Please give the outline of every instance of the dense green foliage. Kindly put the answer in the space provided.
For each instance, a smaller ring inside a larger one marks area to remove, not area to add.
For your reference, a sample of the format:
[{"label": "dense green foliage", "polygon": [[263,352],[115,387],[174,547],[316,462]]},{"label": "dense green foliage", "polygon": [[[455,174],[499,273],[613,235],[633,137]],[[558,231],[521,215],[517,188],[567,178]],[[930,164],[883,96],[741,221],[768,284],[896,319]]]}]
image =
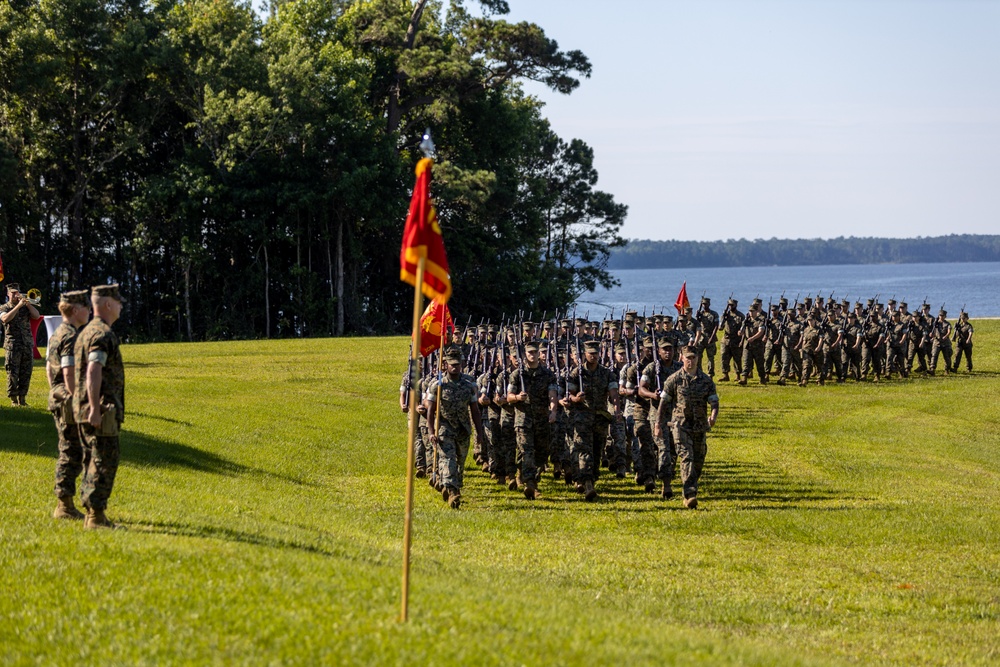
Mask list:
[{"label": "dense green foliage", "polygon": [[958,262],[1000,262],[1000,235],[950,235],[946,236],[897,239],[881,238],[792,239],[701,241],[672,241],[629,240],[625,246],[613,252],[607,266],[613,269],[626,269],[746,266],[775,266]]},{"label": "dense green foliage", "polygon": [[[597,190],[592,151],[583,141],[559,139],[542,115],[539,101],[523,93],[520,82],[532,80],[569,94],[592,69],[579,51],[564,51],[537,25],[504,21],[506,1],[480,1],[476,14],[454,0],[272,0],[268,16],[260,17],[248,0],[0,0],[0,249],[9,278],[48,294],[110,280],[120,281],[130,302],[121,330],[133,340],[297,336],[407,330],[411,299],[399,278],[398,253],[421,133],[430,126],[440,153],[434,188],[454,279],[456,309],[480,317],[523,309],[554,311],[596,285],[613,282],[604,267],[611,248],[618,245],[626,208]],[[509,286],[484,303],[477,295],[498,283]]]},{"label": "dense green foliage", "polygon": [[977,321],[977,374],[815,388],[722,385],[720,421],[711,434],[697,512],[640,491],[633,483],[601,478],[602,499],[591,505],[545,475],[542,500],[530,503],[469,469],[464,508],[453,512],[423,482],[416,487],[410,623],[398,625],[406,427],[396,397],[407,348],[406,338],[358,338],[124,346],[129,410],[122,441],[123,463],[108,511],[125,529],[97,534],[50,518],[56,441],[40,381],[34,382],[27,409],[0,408],[0,590],[0,661],[5,665],[66,664],[496,665],[843,664],[929,665],[996,664],[1000,657],[1000,452],[995,437],[1000,415],[1000,321]]}]

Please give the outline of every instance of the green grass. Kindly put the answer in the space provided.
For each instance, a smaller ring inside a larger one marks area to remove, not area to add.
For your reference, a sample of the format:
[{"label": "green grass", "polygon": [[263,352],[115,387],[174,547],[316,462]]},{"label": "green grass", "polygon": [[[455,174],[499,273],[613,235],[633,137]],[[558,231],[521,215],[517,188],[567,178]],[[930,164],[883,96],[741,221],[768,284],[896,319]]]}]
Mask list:
[{"label": "green grass", "polygon": [[997,664],[1000,656],[1000,321],[977,322],[977,375],[802,388],[721,385],[720,425],[709,435],[709,454],[697,512],[643,493],[634,484],[601,478],[601,501],[592,505],[546,478],[543,500],[532,504],[470,470],[462,511],[451,511],[419,480],[415,506],[410,623],[399,624],[406,423],[397,407],[397,392],[408,344],[403,338],[281,341],[126,346],[128,416],[122,441],[123,462],[108,513],[126,529],[95,533],[51,518],[55,441],[50,417],[44,410],[43,367],[37,367],[28,410],[0,409],[0,664],[24,664],[691,664]]}]

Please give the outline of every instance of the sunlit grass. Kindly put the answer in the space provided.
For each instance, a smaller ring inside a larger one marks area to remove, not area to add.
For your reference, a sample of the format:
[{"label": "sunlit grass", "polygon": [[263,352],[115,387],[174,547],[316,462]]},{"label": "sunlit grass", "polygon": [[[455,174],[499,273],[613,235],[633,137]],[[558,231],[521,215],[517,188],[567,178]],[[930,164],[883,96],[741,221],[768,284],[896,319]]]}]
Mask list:
[{"label": "sunlit grass", "polygon": [[107,514],[125,529],[94,534],[50,518],[56,439],[44,404],[43,369],[38,366],[27,410],[0,409],[0,620],[0,661],[4,664],[208,664],[773,664],[805,663],[988,664],[1000,658],[1000,322],[977,321],[976,375],[809,388],[721,384],[722,412],[710,444],[698,511],[683,510],[679,500],[663,501],[627,482],[601,477],[601,501],[591,504],[545,476],[542,500],[532,504],[470,469],[462,511],[452,511],[421,481],[416,489],[410,624],[398,624],[405,455],[405,422],[396,401],[408,343],[402,338],[281,341],[125,346],[128,381],[123,463]]}]

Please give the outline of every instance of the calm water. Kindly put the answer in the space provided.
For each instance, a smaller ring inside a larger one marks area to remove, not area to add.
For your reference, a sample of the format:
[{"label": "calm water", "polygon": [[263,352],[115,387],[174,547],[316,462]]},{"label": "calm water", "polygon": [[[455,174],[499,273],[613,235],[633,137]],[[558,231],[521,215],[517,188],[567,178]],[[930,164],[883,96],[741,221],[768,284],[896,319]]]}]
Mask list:
[{"label": "calm water", "polygon": [[820,294],[827,298],[833,291],[835,299],[847,298],[852,301],[879,296],[882,304],[895,295],[896,301],[907,301],[912,312],[927,297],[935,313],[944,304],[950,318],[956,318],[964,303],[971,317],[1000,317],[1000,262],[984,263],[961,263],[780,267],[756,267],[617,270],[613,273],[622,285],[612,290],[600,290],[583,295],[578,302],[579,309],[590,310],[591,319],[601,319],[613,307],[619,312],[626,305],[635,310],[677,313],[672,307],[684,280],[692,307],[696,308],[703,292],[712,299],[712,308],[721,313],[731,292],[739,301],[740,309],[744,311],[754,297],[759,296],[766,306],[770,298],[776,302],[783,291],[790,304],[797,297]]}]

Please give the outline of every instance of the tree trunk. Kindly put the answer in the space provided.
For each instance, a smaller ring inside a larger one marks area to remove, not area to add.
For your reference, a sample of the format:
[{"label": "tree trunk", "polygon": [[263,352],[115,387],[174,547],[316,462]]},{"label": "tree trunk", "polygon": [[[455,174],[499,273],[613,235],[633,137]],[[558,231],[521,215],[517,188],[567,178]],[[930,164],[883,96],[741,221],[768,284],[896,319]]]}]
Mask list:
[{"label": "tree trunk", "polygon": [[336,331],[338,336],[342,336],[345,330],[343,297],[344,295],[344,265],[343,230],[344,224],[342,218],[338,215],[336,263]]},{"label": "tree trunk", "polygon": [[269,286],[269,262],[266,242],[263,246],[265,265],[265,283],[264,288],[265,310],[265,338],[270,338],[271,329],[270,322]]},{"label": "tree trunk", "polygon": [[189,257],[185,263],[184,275],[185,285],[185,304],[187,333],[189,342],[193,342],[193,337],[192,316],[190,290],[191,274],[191,260]]},{"label": "tree trunk", "polygon": [[335,310],[337,301],[335,283],[333,273],[333,263],[331,247],[331,236],[329,226],[329,213],[326,216],[326,245],[328,265],[328,280],[330,291],[330,297],[331,311],[330,315],[331,335],[337,335]]}]

